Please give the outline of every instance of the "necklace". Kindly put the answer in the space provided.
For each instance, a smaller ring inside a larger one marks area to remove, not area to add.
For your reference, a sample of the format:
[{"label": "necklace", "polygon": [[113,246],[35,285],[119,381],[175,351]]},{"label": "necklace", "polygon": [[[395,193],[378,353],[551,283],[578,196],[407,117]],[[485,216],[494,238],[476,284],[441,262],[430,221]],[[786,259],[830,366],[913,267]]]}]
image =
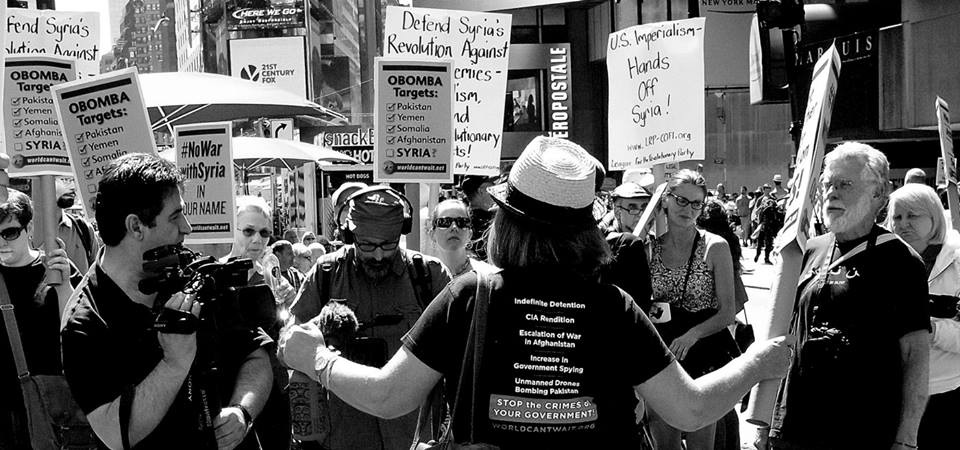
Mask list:
[{"label": "necklace", "polygon": [[470,261],[468,257],[460,267],[453,273],[454,276],[459,275],[465,272],[470,266]]}]

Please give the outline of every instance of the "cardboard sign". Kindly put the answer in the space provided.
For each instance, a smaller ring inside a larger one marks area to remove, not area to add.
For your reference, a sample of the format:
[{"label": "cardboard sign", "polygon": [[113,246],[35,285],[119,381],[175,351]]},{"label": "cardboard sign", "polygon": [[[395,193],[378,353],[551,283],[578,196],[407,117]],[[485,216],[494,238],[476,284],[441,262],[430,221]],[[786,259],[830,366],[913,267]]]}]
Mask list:
[{"label": "cardboard sign", "polygon": [[15,176],[72,175],[69,160],[50,92],[50,86],[76,80],[76,60],[46,56],[9,56],[5,58],[3,99],[5,142],[5,150],[11,158],[9,173]]},{"label": "cardboard sign", "polygon": [[779,251],[792,241],[797,241],[802,252],[805,248],[806,242],[809,238],[813,211],[813,200],[819,185],[817,181],[822,169],[826,137],[829,128],[841,65],[840,59],[835,46],[831,46],[817,62],[811,83],[796,161],[796,169],[788,185],[789,195],[786,203],[784,224],[776,238],[775,248]]},{"label": "cardboard sign", "polygon": [[953,141],[949,115],[949,107],[946,101],[938,96],[935,102],[936,115],[938,120],[938,127],[940,139],[942,164],[937,167],[943,167],[947,190],[949,212],[954,229],[960,230],[960,194],[957,189],[957,170],[956,159],[953,150]]},{"label": "cardboard sign", "polygon": [[388,6],[384,26],[384,38],[383,55],[436,60],[452,58],[454,62],[456,105],[454,111],[454,134],[455,138],[454,173],[492,176],[500,173],[500,159],[504,118],[504,95],[506,88],[509,43],[512,15],[450,10]]},{"label": "cardboard sign", "polygon": [[607,64],[609,85],[618,87],[610,90],[608,103],[609,170],[623,170],[632,166],[649,167],[659,164],[704,158],[705,135],[704,96],[704,58],[703,51],[704,17],[685,20],[638,25],[610,34],[608,39]]},{"label": "cardboard sign", "polygon": [[667,183],[661,183],[654,192],[650,201],[641,216],[633,233],[634,234],[642,239],[646,237],[645,235],[649,232],[649,224],[653,221],[658,210],[662,202],[665,191],[666,193]]},{"label": "cardboard sign", "polygon": [[93,217],[92,199],[98,188],[98,183],[107,165],[113,160],[128,153],[146,153],[157,155],[151,127],[142,96],[136,68],[129,68],[103,75],[53,86],[52,91],[55,107],[68,152],[73,171],[88,217]]},{"label": "cardboard sign", "polygon": [[264,84],[272,85],[303,98],[307,98],[307,76],[304,37],[300,36],[286,37],[243,39],[229,39],[230,55],[230,70],[232,76]]},{"label": "cardboard sign", "polygon": [[4,45],[7,56],[16,54],[47,55],[76,59],[77,63],[78,79],[99,75],[99,61],[101,57],[100,40],[100,15],[96,12],[70,12],[50,10],[35,10],[16,8],[7,8],[6,38]]},{"label": "cardboard sign", "polygon": [[234,178],[234,170],[232,160],[232,128],[229,122],[174,126],[174,153],[178,169],[185,177],[183,194],[184,206],[184,214],[192,226],[193,232],[184,239],[187,244],[231,243],[234,241],[235,215],[233,182]]},{"label": "cardboard sign", "polygon": [[452,183],[453,125],[451,121],[453,109],[453,60],[439,61],[413,61],[376,58],[375,87],[377,94],[375,108],[375,124],[376,136],[374,158],[374,182],[431,183]]}]

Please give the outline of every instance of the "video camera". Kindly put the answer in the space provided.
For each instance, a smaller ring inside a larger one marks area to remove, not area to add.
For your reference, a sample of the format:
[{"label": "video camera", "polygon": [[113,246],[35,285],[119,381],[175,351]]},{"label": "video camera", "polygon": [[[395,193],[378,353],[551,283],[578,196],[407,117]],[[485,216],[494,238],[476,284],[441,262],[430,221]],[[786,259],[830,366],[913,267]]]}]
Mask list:
[{"label": "video camera", "polygon": [[[274,299],[269,287],[263,284],[248,287],[248,272],[253,266],[253,262],[248,258],[237,259],[221,262],[210,256],[205,256],[180,245],[168,245],[144,252],[143,270],[150,275],[139,282],[138,289],[145,294],[158,293],[157,314],[153,329],[164,333],[189,334],[196,332],[202,320],[212,321],[214,328],[225,327],[246,329],[267,328],[276,323],[277,315]],[[196,299],[202,306],[200,320],[188,312],[164,308],[167,299],[175,293],[181,291],[188,294],[196,294]]]}]

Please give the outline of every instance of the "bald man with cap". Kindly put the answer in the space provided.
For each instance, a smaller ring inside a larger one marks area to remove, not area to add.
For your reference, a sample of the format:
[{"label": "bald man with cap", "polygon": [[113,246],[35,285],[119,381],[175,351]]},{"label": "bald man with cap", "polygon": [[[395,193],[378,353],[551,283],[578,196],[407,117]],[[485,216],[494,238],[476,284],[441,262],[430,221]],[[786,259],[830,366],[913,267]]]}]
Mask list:
[{"label": "bald man with cap", "polygon": [[[401,347],[400,338],[411,328],[425,308],[450,280],[449,274],[438,259],[399,247],[405,219],[409,214],[405,200],[399,192],[383,187],[370,187],[356,191],[346,206],[341,232],[353,242],[336,251],[322,256],[309,272],[290,310],[297,323],[304,323],[317,316],[325,304],[334,299],[347,305],[356,315],[361,327],[357,335],[362,345],[338,349],[379,368]],[[353,408],[335,396],[330,394],[330,430],[320,447],[334,449],[379,449],[408,448],[413,439],[417,416],[416,412],[389,420],[379,419]]]}]

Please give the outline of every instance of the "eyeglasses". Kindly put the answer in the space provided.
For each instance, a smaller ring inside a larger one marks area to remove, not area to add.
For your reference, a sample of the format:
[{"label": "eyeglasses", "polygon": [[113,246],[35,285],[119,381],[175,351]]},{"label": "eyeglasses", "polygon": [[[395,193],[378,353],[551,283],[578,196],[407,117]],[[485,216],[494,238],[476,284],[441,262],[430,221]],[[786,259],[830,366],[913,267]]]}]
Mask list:
[{"label": "eyeglasses", "polygon": [[692,206],[693,209],[697,210],[701,209],[705,206],[705,202],[701,200],[694,201],[681,196],[676,195],[672,193],[668,193],[666,194],[673,198],[677,205],[681,207]]},{"label": "eyeglasses", "polygon": [[471,220],[467,217],[439,217],[434,220],[434,226],[438,228],[450,228],[454,224],[456,224],[458,228],[471,228]]},{"label": "eyeglasses", "polygon": [[835,191],[846,191],[852,187],[854,183],[852,180],[848,180],[840,178],[835,179],[831,180],[822,179],[820,182],[820,187],[824,193],[828,191],[832,186]]},{"label": "eyeglasses", "polygon": [[21,236],[24,227],[14,227],[12,228],[7,228],[0,231],[0,236],[6,241],[13,241],[17,239]]},{"label": "eyeglasses", "polygon": [[643,210],[638,208],[625,208],[621,206],[617,205],[616,208],[624,211],[628,214],[634,216],[639,215],[641,214]]},{"label": "eyeglasses", "polygon": [[251,227],[241,229],[243,235],[247,237],[251,237],[258,233],[263,238],[269,238],[271,235],[271,230],[267,228],[260,229],[259,231]]},{"label": "eyeglasses", "polygon": [[399,240],[397,241],[385,242],[378,244],[356,242],[356,247],[365,252],[372,252],[379,248],[385,251],[391,251],[396,249],[399,244]]}]

